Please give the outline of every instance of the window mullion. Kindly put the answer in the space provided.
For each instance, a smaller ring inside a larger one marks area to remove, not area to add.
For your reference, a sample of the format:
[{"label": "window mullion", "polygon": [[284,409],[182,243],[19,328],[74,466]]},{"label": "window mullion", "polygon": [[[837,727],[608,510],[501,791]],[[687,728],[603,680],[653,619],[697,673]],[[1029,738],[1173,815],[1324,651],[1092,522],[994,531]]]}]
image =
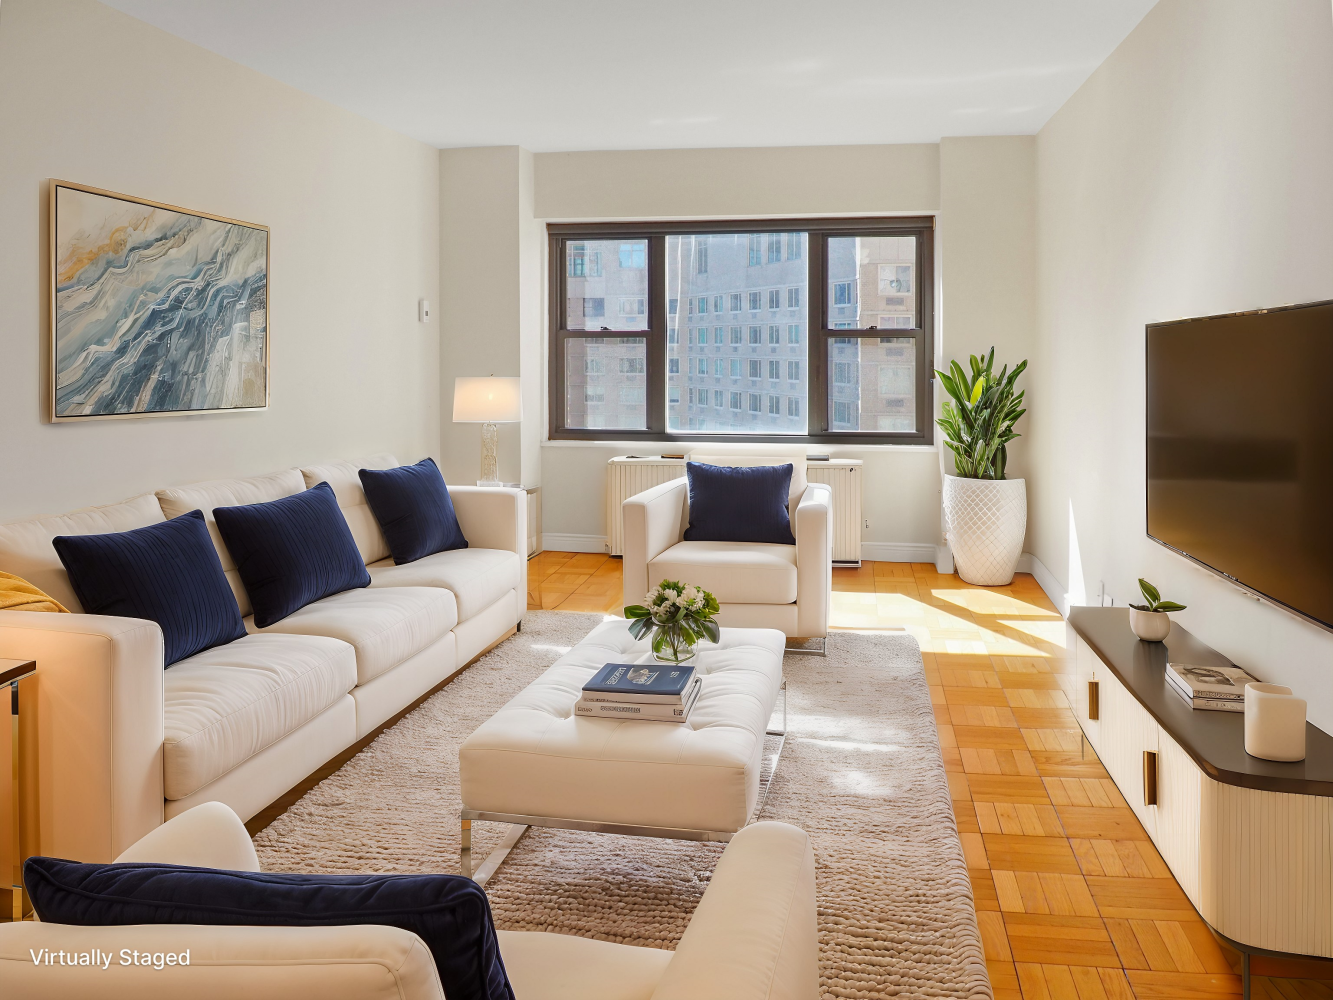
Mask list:
[{"label": "window mullion", "polygon": [[665,272],[666,264],[665,235],[660,234],[649,237],[648,264],[649,331],[647,335],[646,396],[648,429],[650,433],[663,434],[667,432],[667,377],[668,325]]}]

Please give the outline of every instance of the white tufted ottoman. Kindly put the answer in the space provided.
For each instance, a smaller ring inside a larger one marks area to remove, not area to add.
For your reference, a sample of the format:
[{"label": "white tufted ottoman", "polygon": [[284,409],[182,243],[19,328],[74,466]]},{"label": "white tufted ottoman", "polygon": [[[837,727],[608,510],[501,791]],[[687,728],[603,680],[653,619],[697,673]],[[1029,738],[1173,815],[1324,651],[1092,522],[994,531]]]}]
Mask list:
[{"label": "white tufted ottoman", "polygon": [[778,630],[723,628],[718,645],[703,643],[694,661],[702,690],[686,724],[580,718],[573,713],[583,685],[607,662],[649,662],[652,658],[649,642],[632,640],[625,620],[603,622],[471,735],[460,748],[464,875],[471,875],[470,826],[473,819],[516,823],[516,829],[476,877],[483,883],[528,824],[696,840],[726,841],[747,823],[758,802],[765,733],[783,683],[784,634]]}]

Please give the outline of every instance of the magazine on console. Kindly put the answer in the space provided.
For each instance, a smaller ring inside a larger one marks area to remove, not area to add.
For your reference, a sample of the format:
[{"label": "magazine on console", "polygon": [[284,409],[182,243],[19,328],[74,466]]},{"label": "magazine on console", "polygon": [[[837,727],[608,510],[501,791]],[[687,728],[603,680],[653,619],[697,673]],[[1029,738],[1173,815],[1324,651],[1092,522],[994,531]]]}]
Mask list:
[{"label": "magazine on console", "polygon": [[1169,683],[1178,693],[1190,700],[1194,708],[1244,712],[1244,686],[1257,679],[1241,668],[1235,666],[1225,667],[1168,662],[1166,676]]}]

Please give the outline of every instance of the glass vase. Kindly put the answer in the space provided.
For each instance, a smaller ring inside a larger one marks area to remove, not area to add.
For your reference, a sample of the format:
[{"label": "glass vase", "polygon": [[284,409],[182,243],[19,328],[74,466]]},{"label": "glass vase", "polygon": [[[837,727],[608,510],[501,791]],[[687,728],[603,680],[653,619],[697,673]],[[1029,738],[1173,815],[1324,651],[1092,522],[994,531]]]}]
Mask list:
[{"label": "glass vase", "polygon": [[692,658],[696,652],[696,640],[687,637],[678,623],[657,626],[654,634],[653,653],[655,659],[664,663],[680,664]]}]

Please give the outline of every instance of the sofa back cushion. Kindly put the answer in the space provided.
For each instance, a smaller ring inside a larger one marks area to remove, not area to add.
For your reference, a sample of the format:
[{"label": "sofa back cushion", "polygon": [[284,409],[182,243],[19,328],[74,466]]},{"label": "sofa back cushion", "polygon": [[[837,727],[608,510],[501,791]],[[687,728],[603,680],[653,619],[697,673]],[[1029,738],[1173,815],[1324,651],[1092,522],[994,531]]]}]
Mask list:
[{"label": "sofa back cushion", "polygon": [[684,533],[684,541],[746,542],[795,545],[795,539],[791,529],[787,502],[793,469],[791,464],[755,467],[720,467],[689,461],[686,466],[689,498],[689,526]]},{"label": "sofa back cushion", "polygon": [[417,934],[432,952],[445,996],[451,1000],[515,1000],[500,954],[486,893],[471,879],[447,874],[384,875],[296,874],[228,871],[159,864],[86,864],[34,856],[24,863],[24,880],[42,922],[91,926],[164,924],[278,926],[389,925]]},{"label": "sofa back cushion", "polygon": [[378,522],[367,501],[359,476],[359,469],[382,470],[395,468],[400,464],[393,455],[380,454],[359,461],[353,460],[325,465],[304,467],[300,470],[307,488],[326,481],[333,488],[337,501],[364,561],[367,565],[390,557],[390,549]]},{"label": "sofa back cushion", "polygon": [[253,609],[255,626],[262,628],[275,623],[298,609],[329,595],[370,585],[370,577],[328,483],[320,483],[310,489],[282,499],[250,505],[214,508],[214,517],[225,544],[233,556]]},{"label": "sofa back cushion", "polygon": [[153,494],[145,494],[116,504],[85,508],[68,513],[27,519],[0,525],[0,569],[26,580],[76,614],[83,611],[63,565],[52,544],[52,539],[61,535],[97,534],[124,531],[159,523],[167,519]]},{"label": "sofa back cushion", "polygon": [[276,500],[302,492],[306,487],[300,472],[294,468],[258,477],[209,481],[161,490],[155,494],[162,512],[168,519],[197,508],[202,511],[223,568],[243,616],[251,614],[252,609],[249,597],[239,575],[236,563],[219,534],[213,514],[214,507],[253,504]]},{"label": "sofa back cushion", "polygon": [[396,565],[409,563],[438,552],[469,547],[461,530],[451,498],[440,471],[432,458],[427,457],[418,463],[389,470],[362,469],[359,473],[367,500],[382,530]]},{"label": "sofa back cushion", "polygon": [[195,510],[161,523],[115,533],[56,536],[52,544],[67,571],[74,590],[85,613],[145,619],[157,622],[164,632],[164,667],[211,647],[228,643],[247,634],[200,510]]}]

